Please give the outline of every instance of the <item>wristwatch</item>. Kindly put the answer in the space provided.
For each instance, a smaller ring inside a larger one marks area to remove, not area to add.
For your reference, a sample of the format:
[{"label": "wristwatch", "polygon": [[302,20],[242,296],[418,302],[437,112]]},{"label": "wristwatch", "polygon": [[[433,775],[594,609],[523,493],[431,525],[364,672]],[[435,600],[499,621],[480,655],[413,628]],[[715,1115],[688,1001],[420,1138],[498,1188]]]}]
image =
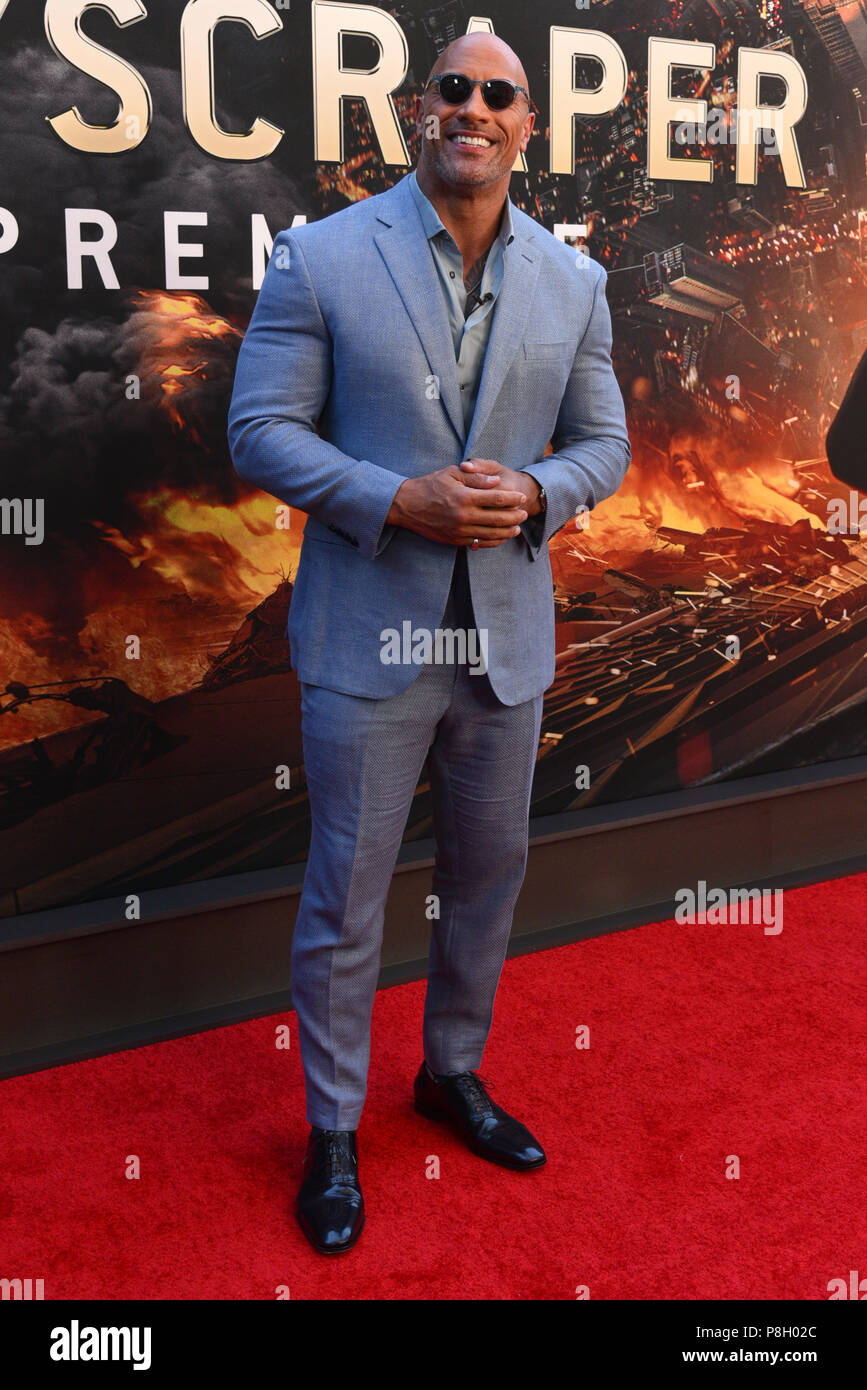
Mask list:
[{"label": "wristwatch", "polygon": [[538,498],[541,510],[540,514],[544,514],[547,507],[547,496],[544,487],[540,487],[539,497]]}]

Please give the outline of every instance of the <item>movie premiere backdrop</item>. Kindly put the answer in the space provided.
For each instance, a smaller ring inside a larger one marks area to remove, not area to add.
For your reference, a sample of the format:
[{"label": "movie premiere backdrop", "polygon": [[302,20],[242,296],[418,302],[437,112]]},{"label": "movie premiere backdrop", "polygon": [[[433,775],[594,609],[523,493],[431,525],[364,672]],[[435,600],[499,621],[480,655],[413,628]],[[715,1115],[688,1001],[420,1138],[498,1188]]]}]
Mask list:
[{"label": "movie premiere backdrop", "polygon": [[[616,368],[627,406],[635,459],[618,495],[563,529],[551,542],[558,653],[556,679],[546,696],[532,814],[538,816],[813,764],[866,751],[867,553],[859,535],[859,500],[828,473],[824,435],[867,339],[865,139],[867,135],[867,3],[778,0],[452,0],[376,5],[314,0],[0,0],[0,689],[0,916],[304,861],[309,828],[296,683],[284,634],[306,516],[243,484],[231,467],[225,426],[236,356],[278,230],[331,214],[394,184],[417,159],[413,98],[445,44],[469,30],[495,31],[522,55],[540,116],[510,185],[517,206],[607,268]],[[431,834],[428,786],[419,782],[406,839]]]}]

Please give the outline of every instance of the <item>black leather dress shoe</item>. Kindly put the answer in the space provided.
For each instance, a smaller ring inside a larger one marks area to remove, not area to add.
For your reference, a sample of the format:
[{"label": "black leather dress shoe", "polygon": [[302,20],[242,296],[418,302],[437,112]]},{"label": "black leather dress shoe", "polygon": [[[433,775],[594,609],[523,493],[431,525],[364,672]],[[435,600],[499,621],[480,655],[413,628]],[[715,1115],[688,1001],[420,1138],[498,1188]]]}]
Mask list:
[{"label": "black leather dress shoe", "polygon": [[326,1130],[312,1127],[304,1162],[304,1176],[296,1201],[296,1215],[303,1231],[316,1250],[325,1255],[349,1250],[361,1234],[365,1219],[363,1198],[359,1182],[356,1131]]},{"label": "black leather dress shoe", "polygon": [[433,1120],[448,1120],[457,1128],[475,1153],[497,1164],[519,1171],[524,1171],[544,1166],[547,1156],[530,1131],[492,1101],[486,1089],[488,1084],[475,1072],[456,1073],[436,1078],[424,1062],[414,1082],[415,1110]]}]

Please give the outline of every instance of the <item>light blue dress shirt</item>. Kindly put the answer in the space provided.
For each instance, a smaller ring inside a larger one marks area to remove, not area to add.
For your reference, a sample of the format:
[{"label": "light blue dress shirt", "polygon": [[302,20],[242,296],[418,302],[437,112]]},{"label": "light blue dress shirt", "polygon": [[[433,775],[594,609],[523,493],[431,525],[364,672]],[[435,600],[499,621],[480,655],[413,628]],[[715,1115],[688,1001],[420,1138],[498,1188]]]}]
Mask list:
[{"label": "light blue dress shirt", "polygon": [[[413,169],[407,181],[421,218],[443,289],[455,350],[461,393],[466,441],[475,408],[491,328],[493,312],[504,275],[504,250],[514,239],[510,198],[506,198],[499,232],[489,251],[478,291],[481,298],[489,293],[494,297],[486,303],[480,303],[467,318],[464,314],[467,295],[464,287],[462,254],[430,201],[420,188]],[[540,513],[521,524],[535,544],[540,543],[545,517]]]},{"label": "light blue dress shirt", "polygon": [[454,344],[460,385],[466,440],[474,412],[492,321],[493,312],[504,274],[503,252],[514,239],[510,199],[506,198],[499,232],[488,253],[479,290],[480,298],[490,293],[494,298],[478,305],[465,320],[464,311],[467,296],[463,278],[463,257],[453,238],[442,222],[434,206],[420,188],[414,169],[407,180],[421,218],[443,288]]}]

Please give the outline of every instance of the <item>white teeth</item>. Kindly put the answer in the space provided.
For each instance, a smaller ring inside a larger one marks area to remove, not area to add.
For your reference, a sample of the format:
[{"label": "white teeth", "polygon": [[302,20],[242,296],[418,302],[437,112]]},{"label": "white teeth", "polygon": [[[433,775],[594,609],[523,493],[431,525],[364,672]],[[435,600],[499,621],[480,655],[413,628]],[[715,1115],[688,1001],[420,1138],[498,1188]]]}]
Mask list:
[{"label": "white teeth", "polygon": [[483,137],[472,137],[464,135],[458,135],[453,138],[455,143],[471,145],[481,147],[488,147],[492,142]]}]

